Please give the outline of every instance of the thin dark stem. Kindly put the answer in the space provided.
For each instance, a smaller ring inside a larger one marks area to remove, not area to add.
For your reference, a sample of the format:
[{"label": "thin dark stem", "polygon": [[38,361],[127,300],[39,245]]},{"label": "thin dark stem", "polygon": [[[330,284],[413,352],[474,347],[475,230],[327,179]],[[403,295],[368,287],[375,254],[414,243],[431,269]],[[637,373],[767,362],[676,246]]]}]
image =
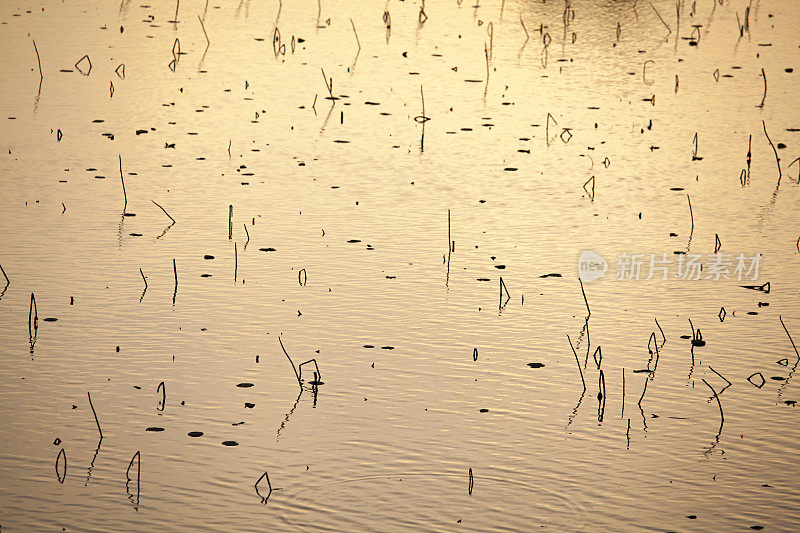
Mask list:
[{"label": "thin dark stem", "polygon": [[90,406],[94,416],[101,440],[102,440],[103,436],[102,432],[96,412],[92,402],[90,393],[91,392],[87,391],[87,394]]},{"label": "thin dark stem", "polygon": [[167,217],[173,222],[173,225],[176,221],[175,220],[162,206],[151,199],[152,204],[153,203],[162,210]]},{"label": "thin dark stem", "polygon": [[714,397],[717,401],[720,413],[720,425],[719,430],[717,434],[716,439],[718,441],[721,434],[724,423],[724,415],[720,400],[717,393],[714,389],[705,379],[701,378],[702,382],[711,389]]},{"label": "thin dark stem", "polygon": [[37,59],[38,68],[40,75],[40,82],[39,86],[41,90],[41,85],[43,81],[43,73],[41,65],[40,57],[37,46],[34,39],[32,39],[33,44],[35,51]]},{"label": "thin dark stem", "polygon": [[588,314],[587,319],[591,316],[591,310],[590,310],[588,302],[581,279],[579,277],[579,281],[582,293],[584,299]]},{"label": "thin dark stem", "polygon": [[668,35],[671,34],[671,29],[661,16],[657,9],[656,8],[652,3],[653,2],[648,2],[656,14],[659,19],[669,31]]},{"label": "thin dark stem", "polygon": [[207,41],[207,49],[209,45],[210,47],[210,40],[206,31],[203,21],[199,15],[198,14],[198,19],[200,23],[204,34]]},{"label": "thin dark stem", "polygon": [[353,29],[355,37],[358,46],[358,50],[360,53],[361,47],[360,42],[358,37],[354,23],[352,19],[350,19],[351,25]]},{"label": "thin dark stem", "polygon": [[300,386],[302,390],[302,382],[298,373],[297,369],[294,364],[291,358],[285,348],[280,337],[279,338],[279,342],[282,349],[284,353],[289,360],[291,364],[299,385],[301,385]]},{"label": "thin dark stem", "polygon": [[764,82],[764,91],[761,103],[757,106],[755,107],[758,107],[762,109],[764,108],[765,100],[767,93],[767,80],[764,68],[762,67],[761,71]]},{"label": "thin dark stem", "polygon": [[567,337],[571,348],[575,357],[576,363],[578,367],[583,386],[584,393],[586,390],[586,386],[585,381],[579,360],[579,359],[570,338],[568,334],[567,333]]},{"label": "thin dark stem", "polygon": [[123,212],[126,210],[127,206],[127,196],[125,187],[123,174],[122,167],[121,155],[118,155],[119,161],[119,172],[121,180],[124,198],[124,205]]},{"label": "thin dark stem", "polygon": [[779,175],[777,185],[779,187],[782,175],[781,167],[780,164],[780,160],[775,146],[771,140],[767,132],[765,123],[762,119],[762,124],[764,133],[769,143],[773,150],[775,157]]}]

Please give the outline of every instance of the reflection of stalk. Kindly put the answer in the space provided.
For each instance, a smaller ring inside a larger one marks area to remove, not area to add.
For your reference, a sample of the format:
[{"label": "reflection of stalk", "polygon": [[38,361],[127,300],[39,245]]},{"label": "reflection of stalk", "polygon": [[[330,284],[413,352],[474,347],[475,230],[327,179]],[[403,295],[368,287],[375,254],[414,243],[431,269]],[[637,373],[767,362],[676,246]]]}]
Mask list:
[{"label": "reflection of stalk", "polygon": [[605,384],[604,373],[601,368],[599,375],[599,379],[598,384],[599,388],[598,397],[598,422],[602,422],[604,414],[606,399],[606,389]]},{"label": "reflection of stalk", "polygon": [[[55,464],[55,468],[57,476],[59,483],[63,484],[66,478],[67,470],[67,459],[65,451],[63,447],[59,450]],[[63,475],[59,469],[59,463],[61,460],[63,456]]]},{"label": "reflection of stalk", "polygon": [[[269,498],[273,490],[269,478],[268,473],[265,471],[258,479],[255,483],[254,486],[256,494],[262,499],[262,503],[266,505]],[[262,496],[259,490],[258,484],[263,480],[261,479],[265,479],[269,490],[266,496]]]},{"label": "reflection of stalk", "polygon": [[579,360],[576,352],[570,338],[568,334],[567,333],[567,337],[573,352],[579,371],[583,386],[583,390],[585,393],[586,389],[586,386],[583,374]]},{"label": "reflection of stalk", "polygon": [[[137,451],[133,456],[127,468],[126,473],[126,491],[128,494],[129,498],[133,504],[137,507],[139,502],[140,480],[140,464],[141,460],[140,451]],[[129,485],[132,480],[130,476],[130,471],[133,465],[135,460],[137,465],[136,482],[136,495],[135,502],[130,490]]]}]

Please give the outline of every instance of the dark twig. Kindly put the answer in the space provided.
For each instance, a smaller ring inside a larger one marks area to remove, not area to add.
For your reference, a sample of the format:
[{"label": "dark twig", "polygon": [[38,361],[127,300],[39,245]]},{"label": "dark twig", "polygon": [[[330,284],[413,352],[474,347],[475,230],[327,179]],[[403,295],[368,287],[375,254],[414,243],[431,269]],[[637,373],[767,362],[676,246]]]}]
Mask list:
[{"label": "dark twig", "polygon": [[722,394],[726,389],[732,385],[732,383],[720,373],[713,369],[713,367],[709,366],[709,369],[721,378],[726,382],[726,386],[722,389],[720,390],[718,394]]},{"label": "dark twig", "polygon": [[119,161],[119,172],[121,180],[124,198],[124,203],[123,212],[126,210],[127,206],[127,196],[125,187],[123,174],[122,167],[121,155],[118,155]]},{"label": "dark twig", "polygon": [[585,304],[588,312],[587,319],[591,316],[591,313],[588,302],[581,279],[579,277],[579,281],[583,297],[584,297]]},{"label": "dark twig", "polygon": [[[67,459],[65,451],[63,447],[62,447],[59,452],[56,459],[55,464],[55,468],[57,476],[59,483],[63,484],[66,478],[67,470]],[[59,470],[59,460],[63,457],[64,468],[63,469],[63,476]]]},{"label": "dark twig", "polygon": [[352,26],[355,37],[357,43],[358,49],[357,56],[359,52],[360,54],[361,48],[360,42],[359,40],[354,23],[352,19],[350,19],[351,25]]},{"label": "dark twig", "polygon": [[198,14],[198,19],[200,23],[204,34],[207,41],[207,49],[209,45],[210,47],[210,40],[206,31],[203,21],[199,15]]},{"label": "dark twig", "polygon": [[659,19],[664,25],[668,30],[668,37],[670,33],[671,35],[671,29],[661,16],[657,9],[656,8],[652,3],[653,2],[648,2],[656,14]]},{"label": "dark twig", "polygon": [[158,410],[163,412],[165,408],[166,400],[166,393],[165,384],[162,380],[157,387],[156,392],[161,392],[161,397],[160,404],[156,406]]},{"label": "dark twig", "polygon": [[96,412],[92,402],[90,393],[91,392],[87,391],[87,394],[90,406],[94,416],[101,440],[102,440],[103,436],[102,432]]},{"label": "dark twig", "polygon": [[175,220],[162,206],[151,199],[152,204],[153,203],[162,210],[167,217],[171,220],[173,224],[176,222]]},{"label": "dark twig", "polygon": [[784,383],[781,386],[778,393],[779,398],[782,394],[783,388],[787,385],[797,368],[800,363],[800,354],[785,324],[782,319],[782,315],[779,315],[779,319],[791,343],[797,357],[797,359]]},{"label": "dark twig", "polygon": [[705,379],[701,378],[702,382],[711,389],[714,397],[717,401],[720,413],[720,426],[718,432],[716,436],[717,443],[721,434],[724,423],[724,415],[720,400],[717,393],[714,389]]},{"label": "dark twig", "polygon": [[764,68],[762,67],[761,71],[764,82],[764,91],[761,103],[755,107],[757,107],[762,109],[764,108],[765,100],[767,93],[767,80]]},{"label": "dark twig", "polygon": [[586,390],[586,386],[585,381],[579,360],[576,352],[570,338],[568,334],[567,333],[567,337],[571,348],[575,357],[575,358],[579,371],[583,386],[584,393]]},{"label": "dark twig", "polygon": [[289,360],[291,364],[299,385],[301,385],[300,386],[302,390],[302,382],[299,373],[287,351],[286,351],[284,346],[280,337],[279,338],[279,342],[282,349],[284,353]]},{"label": "dark twig", "polygon": [[140,298],[140,302],[141,302],[145,294],[148,287],[148,284],[141,268],[139,270],[145,286],[142,294]]},{"label": "dark twig", "polygon": [[[141,459],[140,451],[137,451],[133,456],[126,470],[126,490],[132,503],[137,507],[139,503],[140,485]],[[135,501],[132,493],[131,495],[129,485],[132,480],[130,476],[130,471],[135,460],[137,464],[136,483],[136,494]]]},{"label": "dark twig", "polygon": [[782,175],[782,173],[780,164],[780,160],[776,149],[768,134],[766,128],[765,123],[762,119],[762,124],[764,133],[769,143],[773,150],[775,157],[779,175],[777,185],[779,187]]},{"label": "dark twig", "polygon": [[[261,503],[266,505],[269,498],[273,490],[269,478],[268,473],[265,471],[258,479],[255,483],[254,486],[256,494],[261,498]],[[263,496],[259,490],[259,484],[262,480],[262,479],[266,480],[268,491],[267,495]]]},{"label": "dark twig", "polygon": [[40,89],[41,91],[41,87],[43,80],[43,72],[42,70],[40,57],[37,46],[34,39],[32,39],[33,44],[35,51],[37,59],[38,68],[40,75],[39,91]]}]

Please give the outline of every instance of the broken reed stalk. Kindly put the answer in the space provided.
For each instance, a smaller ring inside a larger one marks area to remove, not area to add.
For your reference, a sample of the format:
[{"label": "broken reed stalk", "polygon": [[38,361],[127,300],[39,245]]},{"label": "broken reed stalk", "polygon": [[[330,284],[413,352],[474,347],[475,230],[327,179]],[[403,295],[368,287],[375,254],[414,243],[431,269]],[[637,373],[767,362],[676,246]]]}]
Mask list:
[{"label": "broken reed stalk", "polygon": [[[130,461],[126,471],[126,476],[129,482],[133,478],[130,478],[130,470],[133,466],[133,462],[138,458],[139,462],[136,464],[140,466],[140,452],[140,451],[137,451],[132,457],[131,461]],[[140,478],[140,474],[138,472],[137,474],[137,482],[138,482]],[[136,469],[140,471],[140,468]]]},{"label": "broken reed stalk", "polygon": [[290,362],[290,364],[291,364],[299,385],[302,390],[302,381],[301,381],[299,373],[287,351],[286,351],[281,339],[281,337],[279,337],[279,342],[282,349],[284,353]]},{"label": "broken reed stalk", "polygon": [[31,296],[29,311],[29,336],[32,337],[38,328],[38,312],[36,304],[35,299],[34,293],[32,291]]},{"label": "broken reed stalk", "polygon": [[623,366],[622,371],[622,399],[621,414],[621,418],[624,418],[625,395],[625,369]]},{"label": "broken reed stalk", "polygon": [[329,79],[325,74],[323,69],[321,67],[321,70],[325,84],[330,96],[330,99],[335,100],[335,99],[332,93],[332,78]]},{"label": "broken reed stalk", "polygon": [[[63,447],[62,447],[59,452],[56,459],[55,464],[55,468],[57,476],[58,481],[62,484],[66,478],[67,470],[67,459],[65,451]],[[59,461],[63,455],[64,461],[64,473],[62,476],[59,470]]]},{"label": "broken reed stalk", "polygon": [[[510,299],[510,295],[504,282],[502,276],[500,278],[500,285],[499,296],[500,300],[499,303],[499,309],[501,309],[507,304]],[[503,295],[505,291],[506,299],[504,304],[503,300]]]},{"label": "broken reed stalk", "polygon": [[151,199],[152,204],[153,203],[162,210],[167,217],[174,223],[176,222],[175,220],[162,206]]},{"label": "broken reed stalk", "polygon": [[657,318],[654,318],[654,320],[662,336],[662,347],[666,342],[666,338],[664,334],[663,330],[657,320]]},{"label": "broken reed stalk", "polygon": [[43,73],[41,65],[40,57],[37,46],[34,39],[32,39],[33,44],[37,59],[38,68],[40,75],[40,82],[39,86],[41,89],[41,85],[43,81]]},{"label": "broken reed stalk", "polygon": [[243,224],[244,229],[247,237],[247,239],[244,245],[245,250],[246,249],[248,242],[249,244],[250,238],[249,233],[247,229],[246,224]]},{"label": "broken reed stalk", "polygon": [[771,140],[767,132],[766,128],[765,121],[762,120],[762,124],[764,133],[769,143],[773,150],[775,157],[779,175],[777,185],[779,187],[782,175],[779,157],[775,146]]},{"label": "broken reed stalk", "polygon": [[599,371],[598,386],[599,389],[598,394],[598,422],[602,422],[604,415],[606,399],[606,391],[604,373],[602,369]]},{"label": "broken reed stalk", "polygon": [[207,47],[210,46],[210,40],[206,31],[203,21],[199,15],[198,14],[198,19],[199,21],[205,37],[207,41]]},{"label": "broken reed stalk", "polygon": [[524,32],[525,32],[526,38],[522,48],[526,45],[529,39],[529,34],[527,29],[522,18],[521,13],[519,15],[519,19]]},{"label": "broken reed stalk", "polygon": [[671,34],[671,29],[661,16],[657,9],[656,8],[652,3],[653,2],[648,2],[651,7],[654,11],[659,19],[669,31],[668,35]]},{"label": "broken reed stalk", "polygon": [[720,391],[720,395],[726,388],[731,387],[732,383],[720,373],[714,369],[709,364],[709,369],[717,375],[726,382],[726,386]]},{"label": "broken reed stalk", "polygon": [[[454,242],[451,237],[451,211],[452,210],[448,209],[448,250],[450,253],[454,252]],[[423,113],[424,115],[424,110]]]},{"label": "broken reed stalk", "polygon": [[321,372],[319,369],[316,359],[313,358],[300,364],[297,366],[298,370],[298,374],[301,381],[302,381],[302,369],[304,365],[309,364],[313,362],[315,366],[316,370],[314,373],[314,382],[311,384],[313,385],[317,382],[321,382]]},{"label": "broken reed stalk", "polygon": [[145,277],[141,268],[139,268],[140,274],[142,278],[145,285],[145,291],[148,287],[148,285]]},{"label": "broken reed stalk", "polygon": [[571,348],[575,357],[576,363],[578,367],[583,386],[584,393],[586,390],[586,385],[585,381],[579,360],[576,352],[570,338],[568,334],[566,334],[567,337]]},{"label": "broken reed stalk", "polygon": [[[254,488],[257,495],[262,499],[262,503],[266,504],[272,492],[271,483],[269,479],[268,473],[265,471],[258,479],[254,484]],[[261,495],[260,491],[258,486],[262,479],[266,479],[267,485],[269,490],[266,497]]]},{"label": "broken reed stalk", "polygon": [[91,392],[87,391],[88,400],[95,419],[96,424],[100,435],[100,439],[102,440],[103,436],[102,432],[96,412],[92,402],[90,393]]},{"label": "broken reed stalk", "polygon": [[720,425],[717,437],[721,434],[724,423],[724,415],[720,400],[715,390],[705,379],[701,378],[702,382],[711,389],[714,397],[717,401],[720,413]]},{"label": "broken reed stalk", "polygon": [[762,109],[764,108],[765,100],[767,93],[767,81],[765,71],[763,67],[762,67],[761,71],[763,79],[764,79],[764,92],[763,94],[761,103],[757,106],[755,107],[758,107]]},{"label": "broken reed stalk", "polygon": [[119,172],[121,180],[124,198],[124,204],[123,213],[127,207],[127,196],[125,187],[123,174],[122,167],[121,155],[119,154],[118,153],[119,163]]},{"label": "broken reed stalk", "polygon": [[166,399],[165,384],[162,380],[157,387],[156,391],[157,393],[160,391],[162,395],[160,406],[156,406],[159,411],[164,411]]},{"label": "broken reed stalk", "polygon": [[650,380],[646,379],[645,380],[645,381],[642,393],[637,403],[637,404],[642,412],[643,415],[643,409],[641,404],[645,395],[647,387],[648,381]]},{"label": "broken reed stalk", "polygon": [[178,281],[176,263],[176,261],[173,257],[173,261],[174,283],[173,305],[174,307],[176,299],[178,285]]},{"label": "broken reed stalk", "polygon": [[779,315],[779,319],[788,337],[797,356],[798,360],[799,363],[800,361],[800,353],[798,353],[798,349],[793,340],[785,324],[782,319],[782,315]]},{"label": "broken reed stalk", "polygon": [[579,281],[582,293],[584,299],[588,314],[587,319],[587,321],[589,317],[590,319],[591,313],[586,295],[584,289],[583,284],[581,279],[579,277]]},{"label": "broken reed stalk", "polygon": [[358,37],[354,23],[352,19],[352,17],[350,20],[358,47],[358,51],[360,52],[361,48],[360,42]]},{"label": "broken reed stalk", "polygon": [[10,281],[3,268],[1,264],[0,267],[0,273],[1,271],[6,281],[7,286],[9,283],[10,285]]},{"label": "broken reed stalk", "polygon": [[626,438],[627,440],[627,449],[629,449],[630,439],[630,419],[628,419],[627,422]]},{"label": "broken reed stalk", "polygon": [[229,204],[229,230],[228,239],[231,240],[232,238],[232,230],[233,226],[232,225],[233,210],[233,206]]}]

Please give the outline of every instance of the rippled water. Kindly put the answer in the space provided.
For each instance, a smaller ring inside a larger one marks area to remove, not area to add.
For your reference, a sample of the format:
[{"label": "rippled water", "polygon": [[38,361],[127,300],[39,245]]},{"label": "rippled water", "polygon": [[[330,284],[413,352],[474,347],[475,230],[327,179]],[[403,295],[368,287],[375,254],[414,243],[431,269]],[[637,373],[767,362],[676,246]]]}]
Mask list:
[{"label": "rippled water", "polygon": [[[671,1],[307,2],[7,2],[0,6],[0,149],[0,265],[10,281],[0,297],[0,525],[4,530],[397,531],[797,530],[800,526],[800,497],[794,339],[800,340],[800,243],[797,84],[799,7],[790,0]],[[578,256],[590,250],[609,263],[603,278],[579,282]],[[618,279],[623,255],[641,254],[641,279]],[[737,256],[761,254],[758,274],[736,279]],[[699,281],[676,276],[678,263],[699,254]],[[648,278],[651,255],[668,260],[668,280]],[[727,279],[711,279],[715,250],[730,262]],[[292,367],[314,358],[320,371],[303,364],[301,387]],[[706,343],[692,343],[693,327]]]}]

